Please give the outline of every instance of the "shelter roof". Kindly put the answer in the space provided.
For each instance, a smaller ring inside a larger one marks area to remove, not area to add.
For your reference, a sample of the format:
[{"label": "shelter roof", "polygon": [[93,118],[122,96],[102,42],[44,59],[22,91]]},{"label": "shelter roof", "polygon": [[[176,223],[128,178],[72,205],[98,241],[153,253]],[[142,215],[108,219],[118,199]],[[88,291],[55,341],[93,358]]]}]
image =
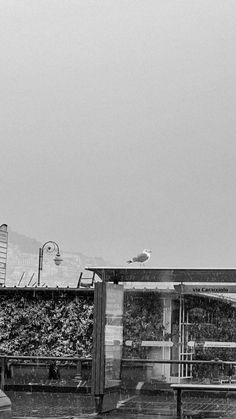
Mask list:
[{"label": "shelter roof", "polygon": [[177,283],[186,282],[196,282],[194,283],[203,282],[226,283],[236,282],[236,269],[221,269],[213,268],[215,269],[207,268],[171,268],[139,267],[88,267],[85,269],[97,274],[99,278],[105,281],[132,282],[173,282]]}]

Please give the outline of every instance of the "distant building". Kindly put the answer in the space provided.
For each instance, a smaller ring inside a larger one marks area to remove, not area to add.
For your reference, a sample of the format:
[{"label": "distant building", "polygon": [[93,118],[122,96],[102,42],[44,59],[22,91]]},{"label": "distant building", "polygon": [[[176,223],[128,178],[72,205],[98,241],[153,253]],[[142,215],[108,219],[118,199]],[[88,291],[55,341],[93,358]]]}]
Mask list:
[{"label": "distant building", "polygon": [[6,268],[7,258],[8,238],[7,224],[2,224],[0,227],[0,286],[4,286],[5,285],[6,277]]}]

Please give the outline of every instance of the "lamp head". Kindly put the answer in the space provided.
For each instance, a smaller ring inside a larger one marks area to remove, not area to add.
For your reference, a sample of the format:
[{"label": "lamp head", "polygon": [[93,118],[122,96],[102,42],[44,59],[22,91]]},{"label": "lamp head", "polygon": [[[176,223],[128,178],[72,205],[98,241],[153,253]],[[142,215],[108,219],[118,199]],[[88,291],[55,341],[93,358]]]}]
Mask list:
[{"label": "lamp head", "polygon": [[55,263],[58,267],[60,265],[63,260],[61,257],[59,252],[58,252],[55,257],[54,260]]}]

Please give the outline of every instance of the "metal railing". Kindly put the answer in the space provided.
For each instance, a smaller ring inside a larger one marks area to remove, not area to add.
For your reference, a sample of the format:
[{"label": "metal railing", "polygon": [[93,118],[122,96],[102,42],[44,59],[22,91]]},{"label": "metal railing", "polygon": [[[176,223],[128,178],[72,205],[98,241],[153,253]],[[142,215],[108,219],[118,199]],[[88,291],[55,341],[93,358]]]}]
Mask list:
[{"label": "metal railing", "polygon": [[[10,365],[15,366],[19,365],[23,368],[24,367],[34,366],[38,367],[41,366],[48,367],[51,362],[57,362],[61,366],[65,366],[71,364],[77,371],[76,375],[81,377],[82,365],[85,363],[90,364],[89,367],[92,366],[92,357],[78,357],[56,356],[35,356],[13,355],[7,355],[3,356],[0,356],[0,388],[4,390],[5,382],[5,377],[6,367]],[[226,368],[229,370],[233,371],[234,367],[236,367],[236,360],[224,361],[219,359],[207,360],[168,360],[170,359],[162,360],[153,359],[133,358],[121,358],[121,370],[128,366],[132,366],[139,365],[144,367],[148,365],[162,364],[177,365],[195,365],[196,367],[203,366],[213,366],[221,367],[222,369]]]},{"label": "metal railing", "polygon": [[[4,356],[0,356],[0,389],[4,390],[5,384],[5,377],[6,369],[9,365],[14,366],[20,365],[18,364],[20,363],[15,361],[22,361],[21,367],[33,366],[32,365],[39,367],[40,366],[49,366],[50,362],[67,363],[73,363],[76,368],[76,375],[79,380],[81,376],[82,366],[83,363],[92,363],[92,357],[85,358],[87,357],[70,357],[62,356],[58,357],[48,356],[35,356],[13,355],[6,355]],[[37,361],[32,363],[27,363],[27,361]]]}]

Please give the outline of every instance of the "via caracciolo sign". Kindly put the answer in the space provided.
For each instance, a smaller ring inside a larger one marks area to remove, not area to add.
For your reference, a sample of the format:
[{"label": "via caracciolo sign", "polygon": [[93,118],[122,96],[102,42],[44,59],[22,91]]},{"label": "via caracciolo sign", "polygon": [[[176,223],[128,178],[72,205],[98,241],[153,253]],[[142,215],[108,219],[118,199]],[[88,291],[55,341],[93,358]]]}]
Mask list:
[{"label": "via caracciolo sign", "polygon": [[236,293],[236,285],[232,284],[198,284],[192,285],[181,283],[183,284],[175,285],[174,287],[177,292],[186,294],[197,293],[212,293],[216,294],[229,293]]},{"label": "via caracciolo sign", "polygon": [[203,287],[200,288],[198,287],[194,288],[193,287],[193,292],[207,293],[211,292],[209,293],[228,293],[229,291],[229,289],[225,287],[221,288],[222,287],[213,287],[215,288]]}]

